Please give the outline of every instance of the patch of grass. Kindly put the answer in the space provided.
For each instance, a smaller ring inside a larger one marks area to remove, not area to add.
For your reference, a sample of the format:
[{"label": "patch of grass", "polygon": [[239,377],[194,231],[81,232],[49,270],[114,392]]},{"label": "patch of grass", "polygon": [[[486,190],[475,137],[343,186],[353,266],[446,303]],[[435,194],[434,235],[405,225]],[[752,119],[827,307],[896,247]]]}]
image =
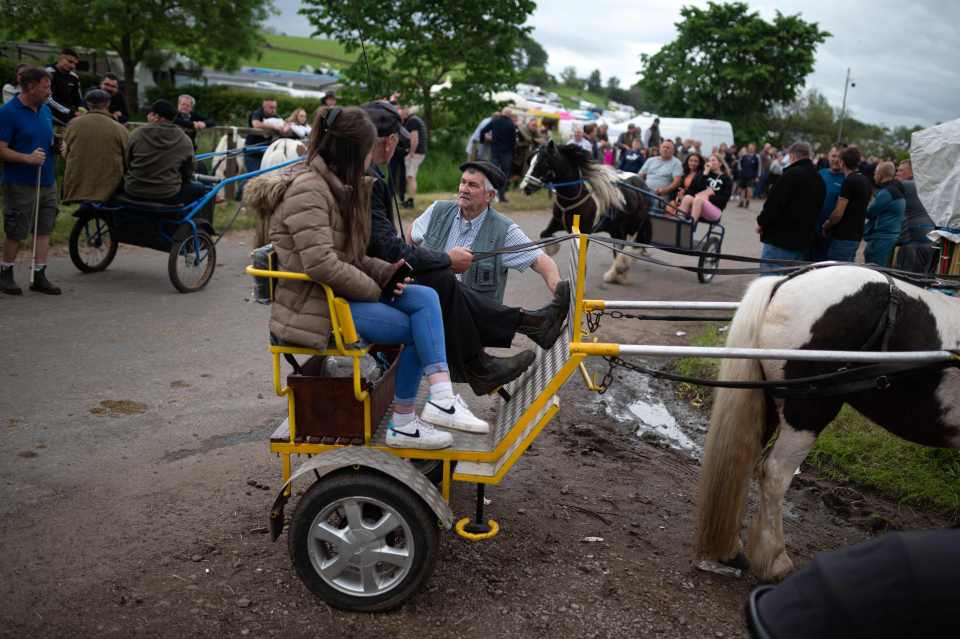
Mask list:
[{"label": "patch of grass", "polygon": [[561,99],[562,104],[568,108],[575,109],[579,109],[579,101],[584,100],[588,101],[600,107],[606,107],[608,101],[607,96],[573,88],[562,85],[555,85],[550,87],[544,87],[545,90],[555,92]]},{"label": "patch of grass", "polygon": [[[674,367],[674,372],[679,375],[690,377],[716,379],[718,373],[720,360],[715,358],[707,358],[687,357],[676,360]],[[684,382],[680,382],[677,387],[677,394],[678,398],[702,409],[709,410],[712,403],[713,389]],[[703,347],[722,346],[725,340],[725,336],[718,332],[719,325],[711,326],[695,336],[691,341],[690,345]]]},{"label": "patch of grass", "polygon": [[933,448],[911,443],[890,434],[846,405],[836,419],[819,437],[807,460],[822,476],[871,488],[906,504],[938,510],[960,521],[960,450]]},{"label": "patch of grass", "polygon": [[[867,488],[906,504],[935,510],[960,520],[960,450],[931,448],[911,443],[889,433],[846,405],[838,416],[818,438],[812,451],[806,460],[821,476]],[[694,377],[717,378],[719,359],[691,358],[677,360],[674,371],[681,375]],[[709,411],[713,389],[682,383],[677,388],[678,398]],[[713,327],[697,335],[690,343],[695,346],[721,346],[726,338]]]}]

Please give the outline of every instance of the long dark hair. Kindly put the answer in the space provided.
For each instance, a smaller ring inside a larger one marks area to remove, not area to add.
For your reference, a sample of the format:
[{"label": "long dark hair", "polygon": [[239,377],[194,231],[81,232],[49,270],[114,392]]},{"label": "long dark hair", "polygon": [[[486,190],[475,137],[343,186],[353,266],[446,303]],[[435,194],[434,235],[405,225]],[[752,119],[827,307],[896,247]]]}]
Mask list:
[{"label": "long dark hair", "polygon": [[696,172],[702,172],[704,168],[704,160],[702,156],[698,153],[694,152],[689,154],[684,160],[682,167],[684,176],[688,175],[691,171],[689,164],[690,159],[693,157],[698,157],[699,163]]},{"label": "long dark hair", "polygon": [[322,107],[316,112],[307,152],[308,165],[317,155],[322,158],[331,172],[339,179],[343,186],[342,193],[335,193],[341,213],[348,227],[346,253],[357,261],[365,254],[370,233],[369,200],[362,186],[365,173],[365,161],[377,138],[376,128],[365,112],[357,107]]}]

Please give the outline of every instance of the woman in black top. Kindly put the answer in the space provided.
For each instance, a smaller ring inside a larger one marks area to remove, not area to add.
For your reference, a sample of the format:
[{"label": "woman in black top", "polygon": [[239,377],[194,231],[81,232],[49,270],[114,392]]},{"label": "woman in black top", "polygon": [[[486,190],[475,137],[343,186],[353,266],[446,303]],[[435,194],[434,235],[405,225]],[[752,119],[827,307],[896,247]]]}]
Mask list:
[{"label": "woman in black top", "polygon": [[702,217],[709,222],[718,221],[731,195],[733,182],[728,167],[718,154],[711,154],[707,160],[704,172],[698,173],[684,195],[680,205],[680,212],[684,215],[689,216],[695,223]]}]

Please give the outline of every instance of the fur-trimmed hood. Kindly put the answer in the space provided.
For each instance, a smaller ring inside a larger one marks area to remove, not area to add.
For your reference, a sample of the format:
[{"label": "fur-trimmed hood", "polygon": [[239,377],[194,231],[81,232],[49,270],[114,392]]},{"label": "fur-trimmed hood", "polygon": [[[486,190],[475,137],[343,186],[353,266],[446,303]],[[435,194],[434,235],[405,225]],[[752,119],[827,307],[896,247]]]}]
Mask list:
[{"label": "fur-trimmed hood", "polygon": [[243,187],[243,205],[254,212],[257,218],[255,244],[258,247],[269,243],[269,230],[270,218],[283,197],[286,191],[297,175],[308,169],[301,162],[287,169],[263,174],[251,180]]}]

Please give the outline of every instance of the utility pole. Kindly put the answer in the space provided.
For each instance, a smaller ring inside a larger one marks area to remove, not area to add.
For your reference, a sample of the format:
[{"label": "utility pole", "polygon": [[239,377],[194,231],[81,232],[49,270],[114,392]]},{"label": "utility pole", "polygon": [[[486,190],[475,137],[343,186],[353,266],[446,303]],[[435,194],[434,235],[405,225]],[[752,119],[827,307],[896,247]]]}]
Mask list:
[{"label": "utility pole", "polygon": [[841,143],[843,130],[847,99],[848,87],[856,87],[855,83],[851,83],[850,78],[850,69],[848,66],[846,74],[841,111],[839,119],[839,128],[836,143]]}]

